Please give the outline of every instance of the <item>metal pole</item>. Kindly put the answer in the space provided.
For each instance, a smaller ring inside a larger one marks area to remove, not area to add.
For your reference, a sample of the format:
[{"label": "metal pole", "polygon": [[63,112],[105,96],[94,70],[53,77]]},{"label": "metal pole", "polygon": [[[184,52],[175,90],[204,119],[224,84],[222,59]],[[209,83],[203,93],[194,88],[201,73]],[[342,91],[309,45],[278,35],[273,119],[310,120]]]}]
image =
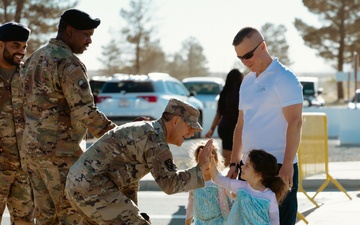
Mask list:
[{"label": "metal pole", "polygon": [[358,101],[356,92],[357,88],[357,74],[358,60],[358,56],[357,52],[354,52],[354,81],[355,95],[354,100],[355,108],[357,108],[357,103]]},{"label": "metal pole", "polygon": [[351,101],[351,97],[352,97],[350,93],[351,93],[350,90],[351,75],[351,72],[348,72],[347,77],[347,93],[348,99],[347,97],[348,101]]}]

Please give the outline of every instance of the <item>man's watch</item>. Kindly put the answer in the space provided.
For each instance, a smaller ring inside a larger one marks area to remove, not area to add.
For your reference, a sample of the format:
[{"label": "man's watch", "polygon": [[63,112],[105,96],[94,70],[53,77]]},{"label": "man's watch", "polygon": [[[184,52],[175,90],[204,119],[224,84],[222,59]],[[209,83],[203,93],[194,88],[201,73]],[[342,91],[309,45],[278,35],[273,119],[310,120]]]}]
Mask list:
[{"label": "man's watch", "polygon": [[235,163],[233,162],[229,164],[229,167],[235,166],[237,168],[235,169],[240,169],[240,164],[239,163]]}]

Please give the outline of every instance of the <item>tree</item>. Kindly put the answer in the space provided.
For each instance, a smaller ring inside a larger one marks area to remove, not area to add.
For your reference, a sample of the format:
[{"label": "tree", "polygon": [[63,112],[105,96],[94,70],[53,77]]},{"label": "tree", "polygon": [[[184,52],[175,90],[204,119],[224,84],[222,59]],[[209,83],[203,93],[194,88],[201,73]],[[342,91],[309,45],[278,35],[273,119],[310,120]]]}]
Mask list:
[{"label": "tree", "polygon": [[[130,0],[130,10],[121,9],[120,14],[127,22],[127,26],[122,29],[122,34],[125,38],[126,42],[132,47],[125,49],[132,49],[126,53],[130,56],[126,58],[131,58],[133,64],[127,69],[131,69],[131,73],[137,74],[143,72],[153,72],[151,71],[146,71],[150,69],[155,69],[158,61],[164,58],[164,54],[161,49],[157,43],[157,40],[152,41],[151,38],[155,28],[151,26],[151,14],[149,13],[151,0]],[[142,68],[145,64],[148,69]],[[154,58],[159,57],[158,60]]]},{"label": "tree", "polygon": [[151,72],[155,72],[164,71],[166,64],[165,53],[164,53],[159,45],[159,42],[153,42],[146,46],[146,51],[142,51],[141,54],[141,67],[139,72],[145,74],[147,74]]},{"label": "tree", "polygon": [[[185,72],[186,73],[181,76],[189,77],[187,76],[204,76],[208,75],[208,68],[206,67],[207,61],[207,60],[203,52],[203,48],[200,44],[197,39],[193,37],[188,38],[182,42],[182,48],[180,51],[183,60],[185,65],[184,66]],[[185,77],[180,77],[183,78]]]},{"label": "tree", "polygon": [[288,56],[288,52],[289,46],[287,43],[285,35],[286,31],[286,27],[284,25],[280,25],[276,26],[275,25],[270,23],[265,23],[261,28],[261,32],[263,35],[267,45],[268,50],[270,54],[275,56],[285,65],[289,66],[294,63],[292,62],[291,62]]},{"label": "tree", "polygon": [[28,54],[30,54],[48,41],[49,34],[54,33],[57,29],[57,25],[61,15],[66,9],[75,7],[77,4],[77,0],[65,0],[61,1],[49,0],[0,0],[0,6],[2,10],[0,12],[0,19],[1,23],[12,21],[22,23],[26,25],[30,28],[32,32],[29,39],[27,50]]},{"label": "tree", "polygon": [[207,61],[205,56],[203,53],[203,48],[195,37],[190,37],[182,42],[182,47],[179,52],[176,53],[167,57],[168,58],[167,67],[165,68],[166,72],[177,78],[181,80],[186,77],[193,76],[208,76],[208,68],[206,67]]},{"label": "tree", "polygon": [[[182,43],[182,49],[178,52],[171,56],[166,56],[160,46],[160,40],[153,38],[155,28],[151,24],[150,9],[149,7],[151,0],[131,0],[129,9],[121,9],[120,12],[121,17],[126,21],[126,25],[121,29],[121,33],[118,37],[119,41],[116,42],[121,46],[117,48],[122,50],[120,55],[116,56],[122,59],[123,65],[120,69],[121,73],[134,74],[146,74],[150,72],[166,72],[180,79],[181,77],[188,76],[203,76],[207,75],[208,71],[206,58],[203,53],[203,49],[196,39],[191,37]],[[115,60],[111,55],[109,55],[107,51],[103,51],[103,59],[98,59],[103,62]],[[107,46],[103,46],[104,50],[111,47],[111,43]]]},{"label": "tree", "polygon": [[[323,26],[319,28],[307,24],[299,18],[296,18],[294,24],[301,35],[307,46],[316,50],[319,56],[333,63],[337,71],[343,71],[343,64],[352,63],[354,51],[360,50],[360,2],[357,0],[303,0],[303,4],[313,13],[318,15]],[[343,99],[344,98],[342,81],[337,83],[338,100]]]},{"label": "tree", "polygon": [[121,59],[121,55],[122,53],[120,49],[117,44],[116,40],[112,39],[106,46],[102,46],[102,55],[106,57],[97,58],[101,62],[102,62],[103,67],[102,71],[108,76],[111,76],[116,73],[120,73],[121,69],[124,65],[123,61]]},{"label": "tree", "polygon": [[175,54],[168,56],[168,61],[167,66],[165,69],[166,72],[175,77],[179,79],[185,75],[183,74],[186,74],[185,64],[184,60],[180,54],[179,53],[175,53]]}]

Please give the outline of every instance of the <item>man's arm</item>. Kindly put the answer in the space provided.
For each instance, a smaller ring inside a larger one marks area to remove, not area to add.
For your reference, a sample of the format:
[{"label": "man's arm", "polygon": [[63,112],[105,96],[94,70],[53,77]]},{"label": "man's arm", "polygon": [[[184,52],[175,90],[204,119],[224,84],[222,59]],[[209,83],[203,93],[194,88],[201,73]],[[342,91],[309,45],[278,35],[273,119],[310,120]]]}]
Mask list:
[{"label": "man's arm", "polygon": [[301,102],[301,104],[297,104],[288,106],[283,108],[283,113],[288,124],[286,135],[286,145],[283,164],[279,172],[279,176],[285,181],[285,183],[292,187],[293,167],[293,162],[297,152],[299,146],[301,133],[302,119],[302,110],[303,106]]},{"label": "man's arm", "polygon": [[[239,110],[238,118],[236,126],[234,131],[233,142],[233,146],[231,158],[230,163],[236,163],[236,165],[239,163],[243,156],[242,151],[242,133],[244,120],[243,119],[243,110]],[[238,168],[235,166],[230,166],[229,173],[228,171],[227,177],[234,178],[236,178],[238,174]]]},{"label": "man's arm", "polygon": [[156,155],[152,164],[153,168],[151,172],[156,181],[159,186],[165,193],[170,194],[186,191],[202,187],[204,187],[205,183],[204,179],[203,172],[209,168],[211,158],[213,150],[213,139],[209,139],[202,150],[199,152],[198,163],[196,166],[185,170],[179,171],[176,170],[176,166],[173,162],[172,154],[168,146],[162,152],[158,151],[153,151]]},{"label": "man's arm", "polygon": [[207,138],[211,138],[219,122],[220,118],[220,114],[218,110],[217,111],[213,120],[210,130],[206,133],[205,137]]}]

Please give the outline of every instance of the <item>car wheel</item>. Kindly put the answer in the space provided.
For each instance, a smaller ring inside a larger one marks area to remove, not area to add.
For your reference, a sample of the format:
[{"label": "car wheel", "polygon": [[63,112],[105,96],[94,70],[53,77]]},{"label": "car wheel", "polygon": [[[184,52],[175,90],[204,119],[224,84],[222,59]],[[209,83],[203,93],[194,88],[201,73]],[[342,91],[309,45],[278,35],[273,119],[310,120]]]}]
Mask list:
[{"label": "car wheel", "polygon": [[[202,111],[200,111],[200,114],[198,118],[198,122],[202,127],[203,125],[203,121],[202,123],[203,120]],[[201,133],[203,132],[195,132],[194,136],[193,137],[194,139],[199,138],[201,138]]]}]

